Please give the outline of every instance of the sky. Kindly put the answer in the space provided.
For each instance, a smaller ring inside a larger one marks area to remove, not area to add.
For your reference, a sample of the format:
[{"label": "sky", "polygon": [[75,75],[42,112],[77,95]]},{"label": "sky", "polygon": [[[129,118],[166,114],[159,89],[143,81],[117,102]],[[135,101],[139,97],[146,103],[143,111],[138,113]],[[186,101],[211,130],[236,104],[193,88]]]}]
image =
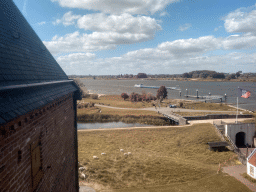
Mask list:
[{"label": "sky", "polygon": [[196,70],[210,70],[227,73],[234,73],[238,71],[247,72],[256,72],[256,4],[254,0],[128,0],[13,0],[16,5],[67,75],[111,75],[144,73],[151,74],[179,74]]}]

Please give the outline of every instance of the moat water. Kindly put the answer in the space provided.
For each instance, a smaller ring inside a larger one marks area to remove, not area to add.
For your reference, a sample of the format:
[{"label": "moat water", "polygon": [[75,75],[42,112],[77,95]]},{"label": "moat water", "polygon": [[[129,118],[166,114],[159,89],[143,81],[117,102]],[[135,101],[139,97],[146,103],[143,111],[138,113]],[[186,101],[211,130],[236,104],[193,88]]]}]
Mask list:
[{"label": "moat water", "polygon": [[114,128],[118,128],[135,127],[145,127],[147,126],[148,127],[152,125],[138,124],[140,123],[129,124],[121,122],[109,122],[107,123],[78,123],[77,126],[78,129],[101,129]]}]

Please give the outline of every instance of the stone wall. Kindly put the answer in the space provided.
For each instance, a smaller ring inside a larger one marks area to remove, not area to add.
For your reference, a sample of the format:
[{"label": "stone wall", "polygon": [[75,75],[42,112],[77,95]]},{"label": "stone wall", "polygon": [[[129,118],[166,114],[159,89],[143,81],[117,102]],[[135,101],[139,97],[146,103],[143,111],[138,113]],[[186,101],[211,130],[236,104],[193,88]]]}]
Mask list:
[{"label": "stone wall", "polygon": [[[47,105],[42,108],[20,117],[7,124],[0,127],[0,192],[8,191],[12,192],[31,191],[35,191],[39,192],[44,191],[50,192],[51,191],[77,191],[76,161],[76,131],[74,126],[75,112],[73,101],[73,95],[69,94]],[[33,156],[35,152],[38,156]],[[36,168],[40,174],[37,174]],[[35,147],[34,153],[32,152]]]},{"label": "stone wall", "polygon": [[[200,120],[215,119],[223,119],[236,118],[236,115],[220,114],[208,114],[210,115],[200,116],[188,116],[184,117],[185,119],[190,120]],[[238,118],[252,118],[252,115],[238,115]]]},{"label": "stone wall", "polygon": [[255,124],[250,123],[248,124],[243,124],[238,123],[240,124],[229,124],[225,125],[225,136],[227,136],[228,135],[233,142],[234,143],[236,144],[236,134],[240,132],[244,132],[245,134],[245,144],[253,145],[253,138],[255,131]]}]

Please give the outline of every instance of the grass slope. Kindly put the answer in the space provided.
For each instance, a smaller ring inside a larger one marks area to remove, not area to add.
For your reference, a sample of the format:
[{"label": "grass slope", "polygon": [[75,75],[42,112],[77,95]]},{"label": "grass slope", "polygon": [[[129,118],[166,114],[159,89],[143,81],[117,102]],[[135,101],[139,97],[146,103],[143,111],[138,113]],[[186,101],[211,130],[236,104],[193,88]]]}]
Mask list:
[{"label": "grass slope", "polygon": [[[117,191],[160,191],[153,188],[158,185],[163,191],[173,188],[171,191],[239,191],[248,191],[248,188],[228,176],[221,174],[217,175],[219,162],[223,162],[233,157],[234,153],[229,151],[223,152],[219,152],[209,151],[207,142],[218,141],[219,139],[214,130],[213,126],[209,124],[202,124],[194,126],[165,128],[145,129],[112,130],[96,131],[78,131],[78,156],[80,164],[86,167],[85,173],[87,176],[85,182],[90,185],[101,190],[106,189]],[[125,157],[119,149],[123,149],[127,152],[132,152],[131,156]],[[93,159],[94,155],[99,156],[98,160]],[[231,185],[224,183],[229,181]],[[107,155],[101,156],[103,152]]]}]

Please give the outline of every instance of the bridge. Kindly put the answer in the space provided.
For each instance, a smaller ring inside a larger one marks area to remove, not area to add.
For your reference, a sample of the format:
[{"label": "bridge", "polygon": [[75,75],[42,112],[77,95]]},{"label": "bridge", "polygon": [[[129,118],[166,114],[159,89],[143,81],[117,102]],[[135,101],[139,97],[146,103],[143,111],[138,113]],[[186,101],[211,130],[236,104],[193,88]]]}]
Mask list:
[{"label": "bridge", "polygon": [[162,113],[161,113],[164,117],[168,118],[171,124],[181,125],[185,125],[187,124],[187,120],[181,116],[172,112],[168,113],[170,114]]}]

